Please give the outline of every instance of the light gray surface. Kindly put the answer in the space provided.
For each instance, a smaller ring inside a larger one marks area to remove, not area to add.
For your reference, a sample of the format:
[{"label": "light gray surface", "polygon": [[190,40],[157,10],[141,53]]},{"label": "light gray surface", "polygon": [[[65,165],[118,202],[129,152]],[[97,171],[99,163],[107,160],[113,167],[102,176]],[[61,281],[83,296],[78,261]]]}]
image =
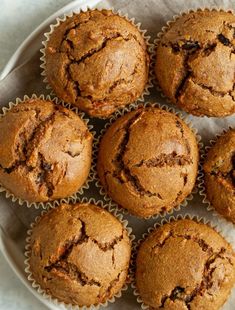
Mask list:
[{"label": "light gray surface", "polygon": [[[0,67],[2,68],[3,65],[13,52],[18,45],[40,22],[57,9],[69,1],[62,1],[56,0],[52,1],[44,0],[40,1],[24,0],[11,0],[6,1],[0,0]],[[187,8],[191,7],[194,8],[196,7],[195,1],[191,1],[178,0],[176,6],[176,1],[166,1],[142,0],[142,5],[144,5],[144,9],[140,10],[138,5],[134,5],[135,1],[116,0],[115,2],[120,9],[126,6],[124,11],[129,11],[130,16],[136,16],[138,21],[142,21],[143,28],[148,28],[149,32],[154,38],[164,24],[166,20],[170,19],[175,14],[184,9],[184,6],[187,2]],[[20,309],[46,309],[41,305],[22,287],[18,280],[14,279],[11,272],[0,262],[0,309]],[[130,223],[134,228],[135,234],[139,237],[148,227],[152,225],[153,221],[148,221],[138,220],[128,216]],[[191,212],[191,214],[205,214],[205,210],[202,206],[195,211],[201,199],[196,199],[191,205],[195,207],[181,212]],[[212,132],[207,126],[203,127],[204,120],[202,119],[200,126],[197,124],[200,131],[207,139]],[[133,306],[133,296],[125,294],[128,306],[125,306],[125,310],[130,309],[138,309],[137,305]],[[201,6],[216,5],[223,5],[223,1],[197,1]],[[157,93],[153,93],[153,100],[158,100],[162,103],[164,102]],[[157,3],[161,4],[161,8],[153,8]],[[218,132],[222,124],[217,123]],[[120,302],[116,304],[116,309],[118,309]],[[20,211],[19,209],[15,205],[15,210]],[[223,6],[228,9],[228,4]],[[27,210],[26,215],[31,211]],[[144,21],[143,17],[147,17]],[[169,8],[169,3],[172,6]],[[221,225],[224,229],[226,227]]]}]

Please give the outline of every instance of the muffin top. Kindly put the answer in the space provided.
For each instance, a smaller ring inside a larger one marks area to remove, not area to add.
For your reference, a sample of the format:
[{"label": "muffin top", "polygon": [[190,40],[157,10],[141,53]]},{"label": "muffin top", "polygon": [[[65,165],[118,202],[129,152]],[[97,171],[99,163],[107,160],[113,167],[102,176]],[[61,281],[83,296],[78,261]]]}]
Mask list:
[{"label": "muffin top", "polygon": [[98,165],[97,167],[100,180],[108,195],[121,206],[137,216],[146,217],[168,211],[175,206],[180,204],[184,199],[192,190],[196,179],[198,163],[198,149],[196,139],[190,128],[178,117],[174,114],[157,108],[141,108],[130,112],[116,120],[106,132],[101,140],[98,157]]},{"label": "muffin top", "polygon": [[197,116],[203,115],[221,117],[235,113],[235,99],[234,82],[235,60],[234,45],[235,47],[234,30],[235,16],[230,12],[200,10],[198,11],[185,14],[172,23],[161,39],[158,45],[157,50],[155,71],[158,82],[165,95],[174,103],[186,111]]},{"label": "muffin top", "polygon": [[142,243],[137,254],[136,271],[136,284],[140,295],[144,303],[155,309],[183,309],[181,310],[193,309],[218,310],[225,302],[235,282],[235,254],[230,246],[215,230],[204,224],[185,219],[168,223],[158,228],[148,236],[146,240]]},{"label": "muffin top", "polygon": [[207,197],[214,207],[220,214],[224,216],[229,220],[235,223],[235,129],[229,131],[220,137],[218,139],[213,147],[209,151],[206,159],[204,163],[205,182]]},{"label": "muffin top", "polygon": [[148,77],[148,71],[149,59],[145,42],[137,27],[126,19],[108,10],[89,10],[72,16],[68,18],[57,27],[54,30],[50,37],[45,50],[46,64],[46,75],[49,83],[60,98],[75,105],[92,116],[101,117],[107,117],[116,109],[134,101],[141,95],[145,87]]},{"label": "muffin top", "polygon": [[92,136],[84,122],[73,112],[61,106],[55,104],[51,101],[43,100],[39,99],[30,99],[15,106],[8,112],[0,118],[0,182],[3,186],[17,197],[32,202],[41,202],[69,196],[78,190],[83,184],[87,178],[89,173],[91,162]]},{"label": "muffin top", "polygon": [[130,241],[127,232],[116,218],[108,212],[103,209],[91,204],[84,204],[64,205],[50,211],[41,217],[39,221],[33,229],[30,243],[31,247],[31,254],[29,262],[33,277],[47,293],[60,300],[66,303],[82,306],[87,306],[104,302],[118,292],[125,282],[129,266],[130,254],[131,250]]}]

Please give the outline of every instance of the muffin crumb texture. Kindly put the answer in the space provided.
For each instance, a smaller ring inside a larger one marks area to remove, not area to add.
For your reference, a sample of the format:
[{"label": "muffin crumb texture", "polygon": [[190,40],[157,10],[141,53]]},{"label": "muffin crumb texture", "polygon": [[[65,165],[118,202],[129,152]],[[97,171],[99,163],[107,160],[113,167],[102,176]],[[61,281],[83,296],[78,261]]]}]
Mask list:
[{"label": "muffin crumb texture", "polygon": [[129,238],[127,232],[119,221],[112,215],[103,209],[91,204],[79,204],[75,205],[63,205],[49,212],[41,218],[34,228],[31,238],[31,244],[30,269],[36,282],[50,295],[68,304],[83,306],[97,305],[104,302],[119,292],[125,283],[128,272],[131,248]]},{"label": "muffin crumb texture", "polygon": [[234,223],[235,223],[235,130],[231,130],[219,137],[215,144],[211,148],[208,153],[204,164],[205,180],[206,194],[208,199],[211,203],[214,208],[223,216]]},{"label": "muffin crumb texture", "polygon": [[171,210],[174,206],[179,205],[192,190],[196,179],[198,163],[198,151],[197,142],[195,136],[191,130],[182,120],[172,113],[156,108],[140,108],[119,118],[108,128],[101,141],[99,149],[98,160],[98,172],[100,180],[108,195],[122,207],[127,209],[132,213],[141,217],[147,217],[155,214],[159,214]]},{"label": "muffin crumb texture", "polygon": [[185,14],[172,23],[158,44],[157,50],[155,71],[158,82],[165,95],[174,103],[189,113],[199,116],[202,115],[221,117],[235,113],[235,94],[234,85],[235,57],[235,41],[234,37],[235,27],[235,16],[230,12],[201,10]]},{"label": "muffin crumb texture", "polygon": [[158,228],[148,236],[146,240],[141,243],[137,256],[136,282],[139,293],[144,303],[152,309],[193,310],[203,309],[218,310],[226,301],[235,282],[235,254],[231,247],[223,237],[213,229],[207,225],[190,220],[185,219],[168,223]]},{"label": "muffin crumb texture", "polygon": [[101,117],[106,117],[113,113],[117,108],[135,101],[143,92],[148,78],[148,74],[149,58],[145,41],[138,29],[124,18],[108,10],[89,10],[86,12],[82,12],[69,17],[57,27],[53,31],[47,44],[45,57],[46,59],[46,75],[49,83],[58,96],[67,102],[72,103],[92,116]]},{"label": "muffin crumb texture", "polygon": [[15,106],[0,119],[0,182],[3,186],[17,197],[32,202],[41,202],[69,196],[76,192],[85,182],[89,173],[91,162],[92,136],[84,122],[73,112],[50,101],[38,99],[30,99]]}]

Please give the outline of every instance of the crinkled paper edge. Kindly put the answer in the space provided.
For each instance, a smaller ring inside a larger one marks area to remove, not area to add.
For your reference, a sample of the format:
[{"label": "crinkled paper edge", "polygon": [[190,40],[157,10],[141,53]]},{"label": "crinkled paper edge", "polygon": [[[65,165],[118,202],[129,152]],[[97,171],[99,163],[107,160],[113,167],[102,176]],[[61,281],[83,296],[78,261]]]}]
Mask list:
[{"label": "crinkled paper edge", "polygon": [[[173,16],[171,20],[167,21],[163,27],[162,27],[160,32],[157,35],[153,42],[154,42],[153,53],[152,59],[153,59],[152,67],[153,73],[152,72],[153,78],[153,83],[158,92],[160,92],[161,97],[165,99],[167,103],[173,105],[182,110],[181,108],[180,108],[169,99],[164,93],[157,80],[155,72],[156,57],[156,53],[157,47],[163,36],[178,19],[190,13],[195,13],[199,11],[209,11],[226,12],[234,14],[234,11],[231,9],[224,10],[223,8],[215,7],[207,8],[209,7],[200,7],[202,8],[193,9],[189,9],[185,11],[183,11],[178,14]],[[197,117],[207,117],[209,116],[203,115],[197,115]]]},{"label": "crinkled paper edge", "polygon": [[[215,138],[209,141],[209,145],[206,146],[201,154],[200,167],[200,175],[198,179],[198,190],[199,194],[202,198],[202,203],[205,204],[208,211],[213,211],[212,215],[216,217],[223,218],[224,219],[223,215],[216,211],[216,210],[211,203],[207,197],[205,182],[205,175],[204,171],[203,166],[207,157],[207,155],[209,151],[216,143],[218,139],[224,135],[229,131],[233,129],[234,128],[230,127],[227,129],[223,129],[221,133],[216,135]],[[96,146],[95,148],[95,153],[96,151]]]},{"label": "crinkled paper edge", "polygon": [[93,136],[92,155],[91,166],[89,174],[87,179],[80,189],[75,193],[71,196],[46,202],[29,202],[26,200],[17,197],[10,191],[0,184],[0,193],[3,192],[7,198],[12,200],[12,202],[16,202],[20,205],[26,205],[28,208],[33,207],[37,209],[41,208],[45,209],[58,206],[62,203],[74,203],[80,200],[82,195],[84,194],[84,190],[89,189],[90,183],[93,181],[94,177],[95,166],[94,155],[95,150],[94,146],[97,142],[95,137],[96,133],[93,129],[93,125],[89,125],[89,119],[85,117],[85,113],[81,112],[75,107],[74,107],[69,104],[64,102],[56,97],[52,97],[49,95],[45,96],[42,94],[38,96],[34,93],[31,97],[24,95],[23,99],[19,98],[16,98],[15,102],[10,102],[7,107],[2,107],[2,113],[0,114],[0,118],[1,118],[14,107],[23,102],[32,99],[36,99],[52,101],[54,104],[61,105],[77,114],[83,121],[86,125]]},{"label": "crinkled paper edge", "polygon": [[[26,267],[25,266],[25,271],[28,279],[31,283],[33,288],[44,298],[48,300],[52,303],[57,306],[62,306],[66,309],[75,310],[87,310],[98,309],[101,307],[107,307],[110,303],[114,303],[116,299],[121,297],[123,292],[128,289],[128,282],[129,274],[127,277],[127,281],[119,292],[105,302],[98,305],[94,305],[87,307],[85,306],[81,307],[70,304],[66,304],[51,296],[46,293],[46,291],[41,288],[39,284],[35,281],[31,271],[30,270],[30,266],[29,262],[31,254],[31,246],[30,246],[32,231],[37,224],[41,217],[49,211],[43,210],[41,213],[41,215],[36,217],[33,223],[30,224],[30,228],[27,232],[28,237],[26,238],[25,255],[26,258],[24,262]],[[128,220],[124,219],[122,215],[117,212],[115,206],[111,203],[105,204],[103,201],[92,198],[89,199],[84,196],[78,203],[84,204],[83,203],[93,204],[102,208],[103,208],[110,213],[119,220],[124,228],[127,232],[131,242],[133,244],[135,237],[132,232],[132,228],[128,227]]]},{"label": "crinkled paper edge", "polygon": [[[167,219],[166,218],[162,219],[160,223],[155,223],[153,227],[148,228],[147,232],[142,235],[142,237],[138,241],[134,242],[132,255],[131,262],[131,269],[130,267],[131,272],[130,277],[131,275],[131,286],[133,290],[133,293],[136,298],[138,303],[141,305],[141,309],[146,310],[151,308],[144,303],[140,295],[136,285],[135,278],[136,261],[138,250],[142,242],[156,229],[164,224],[183,219],[190,219],[200,223],[206,224],[212,228],[224,238],[233,248],[235,251],[235,235],[233,238],[229,234],[233,228],[231,223],[229,224],[224,220],[217,222],[207,220],[206,218],[195,215],[188,214],[182,215],[180,214],[176,216],[172,216]],[[227,300],[225,304],[230,303],[226,306],[231,307],[234,305],[235,297],[235,286],[230,293]],[[224,230],[224,224],[227,227]]]},{"label": "crinkled paper edge", "polygon": [[[124,18],[137,28],[142,35],[142,36],[145,41],[147,47],[147,51],[149,56],[149,76],[143,92],[137,100],[130,104],[136,106],[140,102],[144,102],[145,96],[150,95],[150,90],[153,86],[154,74],[154,44],[150,42],[151,37],[146,34],[147,30],[142,30],[140,22],[136,23],[135,18],[129,18],[128,15],[123,13],[119,10],[115,10],[114,8],[106,9],[112,11],[116,15],[118,15]],[[39,51],[43,54],[40,58],[41,62],[40,66],[42,70],[41,74],[43,78],[43,81],[46,85],[46,89],[50,90],[50,95],[55,96],[54,92],[48,81],[46,74],[46,61],[45,52],[50,36],[53,32],[55,28],[56,28],[67,19],[81,12],[85,12],[89,10],[96,10],[100,11],[103,9],[92,9],[88,7],[84,10],[80,9],[81,10],[74,11],[68,14],[65,14],[61,17],[57,17],[55,23],[50,25],[50,31],[43,34],[46,39],[42,42],[43,48]],[[125,107],[119,107],[116,111],[123,109]]]},{"label": "crinkled paper edge", "polygon": [[[175,211],[180,211],[181,207],[185,207],[189,204],[187,203],[192,200],[194,196],[198,191],[198,183],[201,178],[200,159],[200,155],[203,149],[203,145],[202,140],[200,135],[199,135],[197,130],[187,118],[187,116],[185,116],[180,112],[178,112],[173,108],[166,105],[161,105],[157,103],[146,102],[137,106],[133,105],[126,107],[123,110],[115,112],[105,125],[101,131],[94,145],[94,160],[96,163],[94,171],[94,179],[96,187],[99,189],[99,193],[103,198],[103,200],[107,202],[111,201],[115,205],[118,210],[125,214],[129,214],[127,210],[119,206],[113,201],[111,197],[109,197],[100,181],[97,170],[97,166],[99,147],[101,140],[105,133],[112,124],[119,118],[132,111],[136,110],[140,108],[144,108],[153,107],[161,109],[174,114],[187,124],[192,131],[196,137],[199,152],[198,173],[194,187],[192,191],[185,199],[181,204],[175,207],[170,210],[163,213],[147,217],[146,220],[151,218],[156,219],[159,217],[163,218],[167,215],[171,215]],[[136,215],[130,214],[134,217]]]}]

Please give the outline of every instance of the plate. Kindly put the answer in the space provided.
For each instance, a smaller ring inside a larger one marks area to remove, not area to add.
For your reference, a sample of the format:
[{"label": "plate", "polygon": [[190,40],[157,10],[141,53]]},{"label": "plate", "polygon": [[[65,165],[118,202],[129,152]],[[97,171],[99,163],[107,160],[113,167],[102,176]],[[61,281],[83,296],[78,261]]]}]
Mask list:
[{"label": "plate", "polygon": [[[1,209],[0,216],[0,223],[3,210],[6,230],[11,232],[11,239],[0,229],[0,247],[6,259],[16,274],[29,290],[43,303],[49,308],[54,310],[66,308],[58,306],[39,295],[36,290],[32,288],[26,277],[24,270],[24,250],[26,234],[30,224],[36,216],[40,214],[40,210],[29,209],[24,206],[20,206],[16,203],[12,203],[9,199],[6,199],[4,194],[0,194],[0,205]],[[20,46],[11,58],[0,75],[0,79],[4,78],[15,68],[27,59],[32,57],[41,47],[44,32],[48,30],[49,25],[54,22],[55,18],[69,12],[80,8],[84,9],[88,6],[93,7],[100,1],[97,0],[78,0],[72,2],[52,15],[37,28]],[[143,22],[144,15],[142,12],[148,13],[148,18],[144,23],[147,29],[150,29],[150,33],[154,38],[162,25],[167,20],[172,17],[172,12],[171,8],[167,9],[161,0],[155,0],[152,5],[150,10],[144,2],[145,1],[135,0],[137,1],[111,0],[105,2],[112,5],[114,3],[116,7],[131,16],[136,16],[139,21]],[[203,217],[220,227],[224,231],[229,232],[230,236],[235,236],[235,230],[233,225],[217,217],[213,216],[212,212],[208,212],[205,205],[203,205],[200,197],[196,194],[190,203],[190,207],[183,208],[178,212],[174,212],[174,215],[187,213]],[[187,116],[197,129],[203,138],[203,142],[206,143],[218,132],[222,131],[225,125],[235,125],[234,117],[219,119],[198,118],[191,116]],[[117,310],[123,309],[128,310],[140,309],[140,307],[137,303],[131,288],[124,292],[122,298],[116,300],[115,304],[110,304],[108,309]],[[156,222],[160,222],[162,218],[146,220],[138,219],[129,215],[125,215],[137,239],[141,237],[144,232]],[[157,101],[161,104],[165,104],[165,100],[153,89],[148,100]],[[98,191],[93,185],[89,190],[86,196],[100,199]],[[232,297],[225,306],[224,309],[229,310],[234,310],[235,299],[234,292]],[[104,126],[105,121],[91,120],[98,130]],[[156,21],[155,17],[155,9],[163,13]],[[143,5],[143,11],[139,8]],[[235,244],[234,238],[232,243]]]}]

